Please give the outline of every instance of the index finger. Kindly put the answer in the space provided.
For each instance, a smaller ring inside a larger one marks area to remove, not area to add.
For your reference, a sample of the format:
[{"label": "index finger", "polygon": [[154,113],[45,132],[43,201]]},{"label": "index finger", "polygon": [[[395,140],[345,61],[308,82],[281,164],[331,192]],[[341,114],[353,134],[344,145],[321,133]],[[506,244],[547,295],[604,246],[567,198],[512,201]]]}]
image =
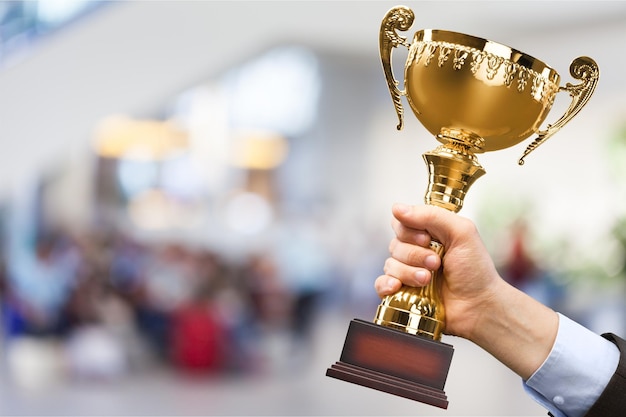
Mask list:
[{"label": "index finger", "polygon": [[445,244],[450,241],[451,231],[453,227],[458,227],[460,217],[454,213],[443,208],[432,205],[413,205],[395,204],[392,209],[395,219],[403,226],[397,230],[406,235],[408,230],[421,231],[428,235],[433,239]]}]

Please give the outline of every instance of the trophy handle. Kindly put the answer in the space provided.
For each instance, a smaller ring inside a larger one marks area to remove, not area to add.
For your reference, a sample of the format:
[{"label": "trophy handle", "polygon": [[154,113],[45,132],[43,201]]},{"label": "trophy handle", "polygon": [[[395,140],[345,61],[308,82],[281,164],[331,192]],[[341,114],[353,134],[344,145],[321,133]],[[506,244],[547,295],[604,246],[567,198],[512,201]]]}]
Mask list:
[{"label": "trophy handle", "polygon": [[570,64],[570,75],[576,79],[583,81],[575,86],[568,82],[565,87],[561,87],[558,91],[568,91],[572,101],[565,113],[558,121],[553,124],[547,126],[546,130],[539,131],[537,137],[526,149],[519,161],[519,165],[523,165],[526,156],[549,138],[572,119],[586,104],[593,93],[597,85],[599,77],[599,70],[598,66],[594,60],[588,57],[578,57]]},{"label": "trophy handle", "polygon": [[403,114],[404,112],[400,96],[405,95],[405,91],[400,91],[398,88],[399,82],[394,78],[391,59],[393,49],[401,45],[409,48],[410,46],[406,38],[399,35],[395,30],[407,31],[411,26],[414,20],[414,14],[412,10],[404,6],[398,6],[389,10],[385,16],[382,22],[379,35],[379,46],[381,59],[384,73],[398,118],[397,130],[401,130],[403,126]]}]

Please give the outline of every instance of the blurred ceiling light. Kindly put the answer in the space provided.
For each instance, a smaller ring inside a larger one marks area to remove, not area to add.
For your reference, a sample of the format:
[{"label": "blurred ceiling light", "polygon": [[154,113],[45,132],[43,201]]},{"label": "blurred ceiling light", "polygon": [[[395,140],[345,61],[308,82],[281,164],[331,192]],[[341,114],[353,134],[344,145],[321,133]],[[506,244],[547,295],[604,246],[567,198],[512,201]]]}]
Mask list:
[{"label": "blurred ceiling light", "polygon": [[239,131],[234,135],[232,147],[233,155],[232,164],[238,167],[247,169],[268,170],[278,167],[285,159],[288,153],[289,146],[287,140],[281,135],[271,132],[259,130],[250,130],[248,131]]},{"label": "blurred ceiling light", "polygon": [[125,158],[147,160],[158,160],[166,158],[188,149],[189,142],[187,133],[180,129],[173,122],[152,120],[135,120],[125,116],[113,116],[102,121],[96,129],[94,136],[95,151],[99,156],[109,158]]}]

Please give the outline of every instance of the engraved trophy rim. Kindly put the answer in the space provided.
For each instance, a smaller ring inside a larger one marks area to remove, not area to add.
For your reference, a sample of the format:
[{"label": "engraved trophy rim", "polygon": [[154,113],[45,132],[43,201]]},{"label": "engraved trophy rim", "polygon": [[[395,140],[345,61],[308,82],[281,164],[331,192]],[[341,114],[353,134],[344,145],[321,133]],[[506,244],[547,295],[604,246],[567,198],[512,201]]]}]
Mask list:
[{"label": "engraved trophy rim", "polygon": [[478,52],[485,52],[494,55],[532,70],[548,80],[558,85],[560,80],[560,75],[555,69],[548,65],[543,61],[529,54],[499,42],[494,41],[481,37],[454,31],[439,29],[422,29],[415,32],[412,42],[442,42],[453,44],[472,49]]}]

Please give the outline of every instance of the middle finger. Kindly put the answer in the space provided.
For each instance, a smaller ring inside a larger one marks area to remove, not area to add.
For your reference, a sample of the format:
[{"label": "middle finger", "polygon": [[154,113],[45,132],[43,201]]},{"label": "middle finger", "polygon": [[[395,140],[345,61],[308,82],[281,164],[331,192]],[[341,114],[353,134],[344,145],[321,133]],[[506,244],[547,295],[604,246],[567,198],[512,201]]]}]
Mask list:
[{"label": "middle finger", "polygon": [[424,268],[432,271],[439,268],[441,261],[440,257],[433,250],[428,247],[423,247],[418,245],[406,243],[396,238],[394,238],[391,242],[389,249],[391,257],[407,265],[420,268]]}]

